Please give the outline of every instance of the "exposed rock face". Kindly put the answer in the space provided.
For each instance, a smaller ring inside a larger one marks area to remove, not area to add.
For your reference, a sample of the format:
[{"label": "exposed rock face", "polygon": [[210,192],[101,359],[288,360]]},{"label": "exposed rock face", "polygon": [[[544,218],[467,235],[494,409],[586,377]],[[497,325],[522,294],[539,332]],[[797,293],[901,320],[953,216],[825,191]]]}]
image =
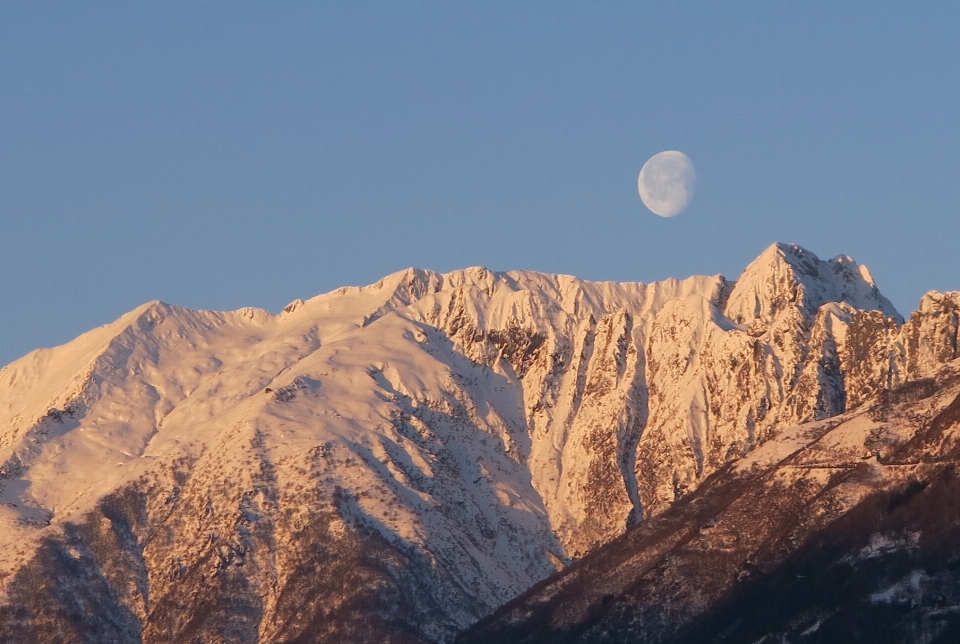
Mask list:
[{"label": "exposed rock face", "polygon": [[943,294],[934,291],[927,294],[921,299],[920,307],[903,327],[900,340],[903,348],[903,354],[899,361],[908,375],[927,372],[936,365],[958,357],[957,333],[960,322],[960,293],[954,292]]},{"label": "exposed rock face", "polygon": [[478,267],[444,275],[412,268],[364,288],[345,288],[288,306],[277,317],[256,309],[214,314],[153,302],[60,348],[36,351],[0,371],[0,631],[0,641],[40,641],[62,632],[72,641],[354,641],[441,642],[554,571],[689,495],[713,473],[751,454],[790,424],[835,416],[956,356],[958,294],[930,294],[906,325],[863,269],[845,256],[824,262],[797,246],[775,244],[749,266],[736,284],[716,275],[655,283],[599,283],[529,272],[494,273]]},{"label": "exposed rock face", "polygon": [[671,508],[597,550],[468,630],[457,643],[585,643],[692,644],[704,642],[893,642],[908,644],[955,641],[960,629],[960,576],[956,568],[960,549],[960,365],[956,360],[934,376],[889,389],[851,413],[789,428],[711,478]]}]

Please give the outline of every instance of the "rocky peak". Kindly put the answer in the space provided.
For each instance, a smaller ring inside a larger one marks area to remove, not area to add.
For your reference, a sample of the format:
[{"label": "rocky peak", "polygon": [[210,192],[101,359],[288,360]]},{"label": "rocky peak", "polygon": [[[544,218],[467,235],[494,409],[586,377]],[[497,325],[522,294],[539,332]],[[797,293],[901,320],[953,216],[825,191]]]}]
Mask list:
[{"label": "rocky peak", "polygon": [[960,292],[954,291],[943,293],[934,290],[927,293],[922,297],[918,308],[911,317],[911,320],[919,316],[934,315],[938,315],[946,313],[952,313],[956,314],[960,309]]},{"label": "rocky peak", "polygon": [[958,357],[958,329],[960,329],[960,292],[941,293],[932,290],[923,296],[918,309],[902,327],[900,340],[903,351],[904,371],[910,376],[926,373],[941,363]]},{"label": "rocky peak", "polygon": [[887,298],[880,293],[867,268],[859,265],[850,257],[841,255],[829,260],[821,260],[813,253],[795,244],[774,243],[746,268],[736,283],[726,303],[724,314],[738,324],[766,329],[784,309],[797,309],[807,316],[814,316],[822,305],[833,302],[846,302],[859,310],[878,310],[902,323],[902,318]]}]

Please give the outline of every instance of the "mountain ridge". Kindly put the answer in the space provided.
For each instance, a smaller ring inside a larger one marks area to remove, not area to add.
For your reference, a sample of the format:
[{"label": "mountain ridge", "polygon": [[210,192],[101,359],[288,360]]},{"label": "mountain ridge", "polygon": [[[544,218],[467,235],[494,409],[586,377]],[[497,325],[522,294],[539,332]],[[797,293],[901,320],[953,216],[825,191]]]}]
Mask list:
[{"label": "mountain ridge", "polygon": [[[19,593],[37,571],[55,564],[66,580],[75,579],[77,566],[104,581],[102,586],[52,589],[102,605],[102,614],[113,615],[116,638],[221,637],[233,604],[255,616],[232,641],[280,641],[306,637],[350,638],[357,608],[321,608],[369,603],[369,625],[385,641],[444,641],[549,574],[681,500],[715,472],[750,454],[786,426],[831,417],[956,357],[958,293],[929,294],[905,324],[864,268],[844,256],[824,261],[795,245],[774,244],[734,283],[719,275],[641,283],[589,282],[566,276],[520,271],[495,273],[479,266],[443,274],[408,268],[367,287],[344,287],[288,306],[276,316],[256,308],[204,313],[153,301],[59,348],[38,350],[0,370],[0,521],[6,538],[0,563],[0,593]],[[68,625],[35,601],[22,620],[0,610],[0,622],[40,635]],[[363,572],[331,590],[311,585],[303,570],[340,570],[347,561]],[[295,586],[312,598],[301,610],[324,619],[297,618],[289,601]]]}]

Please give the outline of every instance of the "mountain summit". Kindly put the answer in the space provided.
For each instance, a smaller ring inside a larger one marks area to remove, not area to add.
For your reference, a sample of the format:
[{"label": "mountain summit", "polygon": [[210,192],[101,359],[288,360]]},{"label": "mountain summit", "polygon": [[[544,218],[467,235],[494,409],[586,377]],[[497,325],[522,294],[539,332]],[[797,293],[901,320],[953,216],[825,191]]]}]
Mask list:
[{"label": "mountain summit", "polygon": [[825,303],[844,303],[861,310],[876,310],[903,323],[902,318],[890,302],[879,291],[868,269],[859,265],[850,257],[842,255],[825,262],[809,251],[795,244],[775,243],[769,247],[743,271],[724,309],[725,315],[739,324],[756,322],[769,323],[779,311],[795,304],[809,315],[815,315]]},{"label": "mountain summit", "polygon": [[153,301],[58,348],[37,350],[0,370],[0,628],[9,641],[144,642],[445,641],[547,576],[688,497],[715,472],[748,457],[790,425],[834,417],[957,356],[958,294],[929,294],[907,324],[878,290],[866,268],[843,256],[825,262],[798,246],[774,244],[733,283],[718,275],[644,284],[596,282],[526,271],[499,273],[478,267],[444,274],[409,268],[367,287],[347,287],[288,306],[277,316],[252,307],[231,312],[195,311]]}]

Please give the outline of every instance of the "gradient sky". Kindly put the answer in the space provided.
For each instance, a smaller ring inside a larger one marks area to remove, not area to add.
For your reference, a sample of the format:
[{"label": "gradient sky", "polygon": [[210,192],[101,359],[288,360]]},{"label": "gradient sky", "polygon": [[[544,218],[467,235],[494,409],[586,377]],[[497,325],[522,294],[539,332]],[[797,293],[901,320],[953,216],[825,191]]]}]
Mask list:
[{"label": "gradient sky", "polygon": [[[152,298],[196,308],[231,309],[250,304],[277,311],[288,302],[348,284],[364,284],[411,265],[444,271],[471,265],[575,274],[588,279],[647,280],[722,272],[732,279],[773,240],[797,242],[825,258],[844,253],[869,266],[881,289],[906,316],[927,289],[960,289],[960,3],[807,2],[517,3],[443,3],[3,3],[0,7],[0,365],[38,346],[55,346]],[[668,221],[646,211],[637,194],[636,175],[649,156],[666,149],[683,150],[697,166],[697,193],[688,210]]]}]

